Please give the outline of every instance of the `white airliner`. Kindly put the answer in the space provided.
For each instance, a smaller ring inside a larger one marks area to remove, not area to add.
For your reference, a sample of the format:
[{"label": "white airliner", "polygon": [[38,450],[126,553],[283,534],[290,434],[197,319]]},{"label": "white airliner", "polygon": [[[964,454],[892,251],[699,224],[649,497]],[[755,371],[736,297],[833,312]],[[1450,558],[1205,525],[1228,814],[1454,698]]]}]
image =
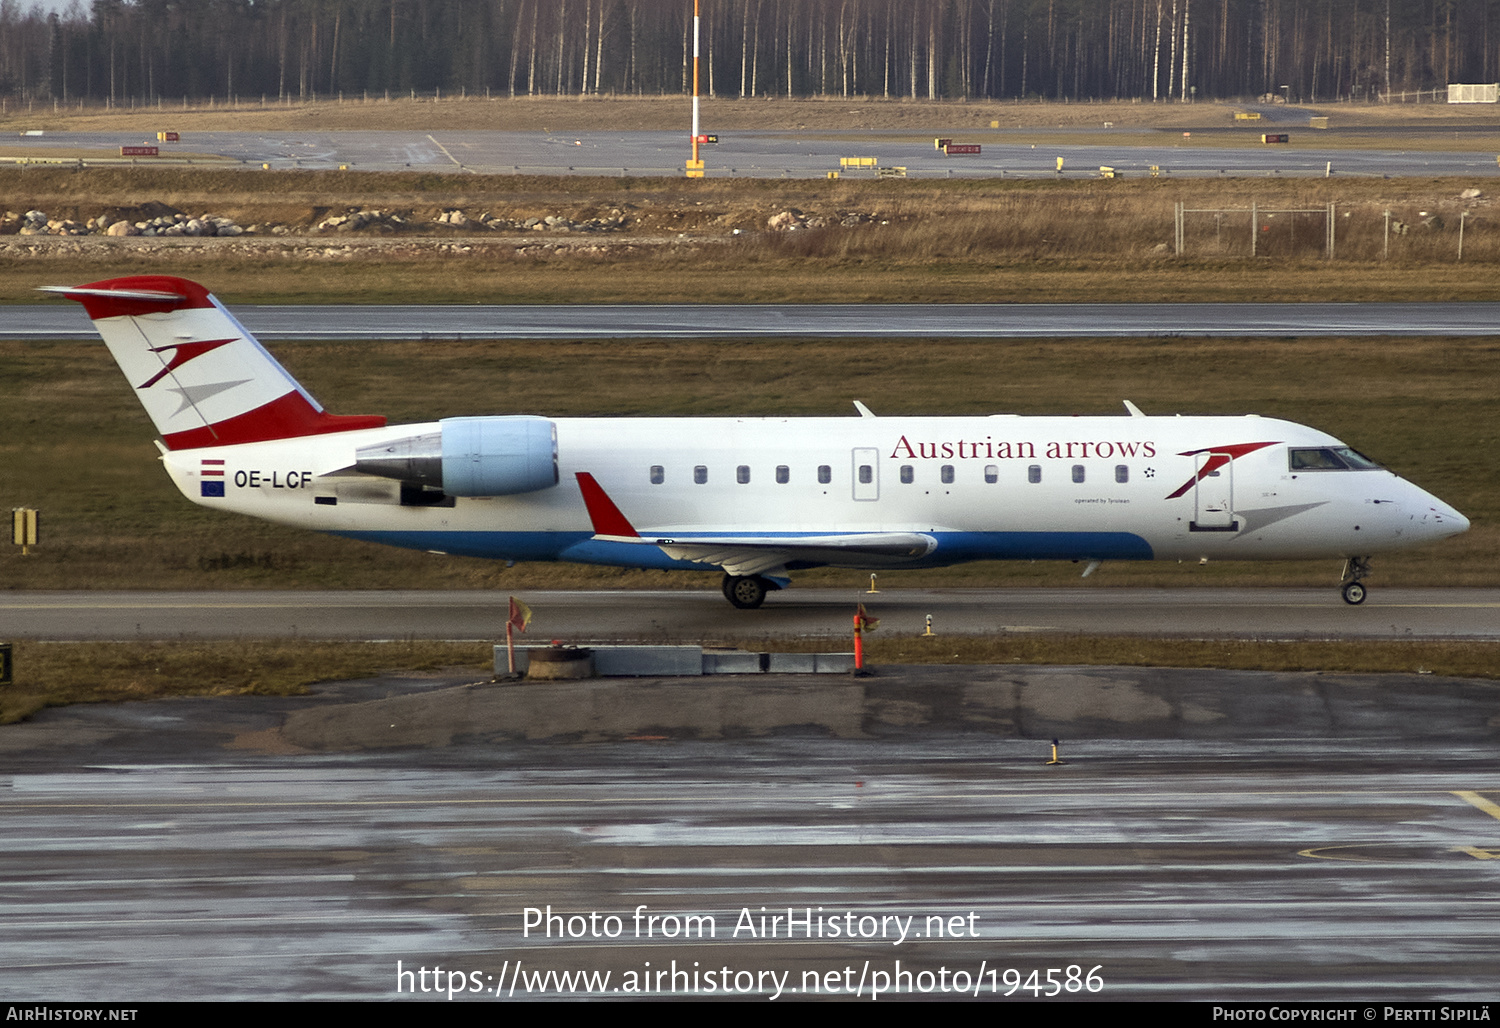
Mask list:
[{"label": "white airliner", "polygon": [[1424,544],[1465,531],[1470,522],[1453,508],[1320,430],[1262,417],[1152,417],[1126,402],[1127,415],[1115,417],[879,417],[857,402],[857,418],[559,418],[519,415],[456,417],[425,424],[388,426],[383,417],[329,415],[205,288],[175,277],[139,276],[49,289],[82,303],[161,434],[162,463],[183,495],[202,505],[359,539],[440,552],[503,559],[721,571],[725,597],[738,608],[758,608],[768,591],[786,587],[790,571],[822,566],[868,570],[929,567],[998,559],[1099,561],[1343,559],[1342,596],[1350,604],[1363,602],[1370,555]]}]

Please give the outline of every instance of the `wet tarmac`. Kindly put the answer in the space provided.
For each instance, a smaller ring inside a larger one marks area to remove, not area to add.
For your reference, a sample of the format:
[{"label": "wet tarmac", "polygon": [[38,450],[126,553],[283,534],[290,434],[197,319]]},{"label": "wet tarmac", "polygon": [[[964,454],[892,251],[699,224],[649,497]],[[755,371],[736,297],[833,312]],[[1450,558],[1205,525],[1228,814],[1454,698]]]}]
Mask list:
[{"label": "wet tarmac", "polygon": [[[1347,676],[1092,668],[888,668],[869,679],[650,680],[514,685],[429,676],[330,685],[311,698],[172,701],[60,709],[0,730],[0,811],[6,845],[0,856],[0,977],[11,1000],[352,999],[658,995],[776,997],[902,995],[1304,1001],[1488,1000],[1494,996],[1500,933],[1499,685],[1426,676]],[[1055,735],[1067,764],[1047,765]]]}]

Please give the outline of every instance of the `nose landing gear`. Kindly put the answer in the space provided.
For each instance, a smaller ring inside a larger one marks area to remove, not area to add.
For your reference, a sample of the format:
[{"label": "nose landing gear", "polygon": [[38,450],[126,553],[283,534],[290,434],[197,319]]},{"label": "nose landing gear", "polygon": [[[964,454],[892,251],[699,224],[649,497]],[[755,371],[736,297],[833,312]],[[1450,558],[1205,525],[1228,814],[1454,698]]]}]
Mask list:
[{"label": "nose landing gear", "polygon": [[1357,606],[1365,601],[1367,591],[1361,580],[1369,575],[1371,570],[1368,557],[1351,557],[1346,560],[1342,576],[1341,594],[1345,603]]}]

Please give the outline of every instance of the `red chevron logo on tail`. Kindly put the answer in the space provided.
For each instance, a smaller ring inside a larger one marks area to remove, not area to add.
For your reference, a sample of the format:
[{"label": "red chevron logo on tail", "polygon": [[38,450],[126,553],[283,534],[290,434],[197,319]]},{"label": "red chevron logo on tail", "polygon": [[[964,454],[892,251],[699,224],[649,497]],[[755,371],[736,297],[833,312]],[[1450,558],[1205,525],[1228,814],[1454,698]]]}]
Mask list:
[{"label": "red chevron logo on tail", "polygon": [[233,342],[238,341],[238,337],[224,339],[170,344],[151,348],[150,352],[159,354],[169,350],[176,351],[162,370],[137,388],[145,389],[155,384],[167,375],[188,362],[213,350]]}]

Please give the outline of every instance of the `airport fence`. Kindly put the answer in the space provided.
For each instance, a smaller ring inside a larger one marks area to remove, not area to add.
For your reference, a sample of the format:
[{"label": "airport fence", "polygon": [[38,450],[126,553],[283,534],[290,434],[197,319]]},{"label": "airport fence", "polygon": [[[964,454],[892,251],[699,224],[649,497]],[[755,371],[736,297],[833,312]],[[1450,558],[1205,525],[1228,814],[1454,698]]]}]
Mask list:
[{"label": "airport fence", "polygon": [[1174,205],[1174,233],[1176,254],[1181,257],[1189,252],[1219,256],[1267,257],[1300,255],[1321,248],[1326,259],[1334,259],[1336,238],[1335,203],[1322,208],[1288,209],[1264,208],[1252,201],[1248,207],[1195,209],[1178,202]]}]

